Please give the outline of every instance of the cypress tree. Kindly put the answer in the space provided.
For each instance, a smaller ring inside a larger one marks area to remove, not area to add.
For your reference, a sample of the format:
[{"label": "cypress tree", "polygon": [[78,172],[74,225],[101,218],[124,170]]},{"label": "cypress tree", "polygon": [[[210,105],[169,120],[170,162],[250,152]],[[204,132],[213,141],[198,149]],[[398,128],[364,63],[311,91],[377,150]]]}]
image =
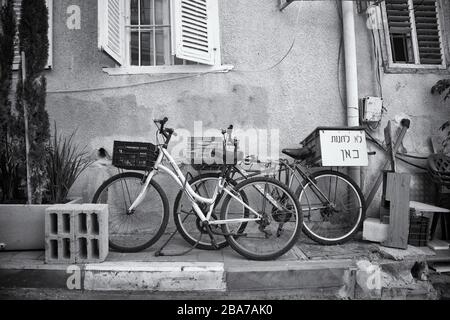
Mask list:
[{"label": "cypress tree", "polygon": [[19,118],[18,124],[16,129],[17,135],[21,140],[24,152],[22,153],[23,159],[26,159],[25,146],[24,107],[27,108],[28,118],[28,135],[30,143],[29,162],[30,169],[32,198],[33,203],[41,203],[43,194],[47,183],[47,174],[45,168],[47,154],[46,149],[50,136],[49,121],[48,114],[45,107],[46,103],[46,79],[44,74],[44,70],[48,60],[48,51],[49,47],[48,32],[48,11],[45,0],[22,0],[21,11],[21,18],[19,26],[19,31],[20,51],[25,53],[26,76],[24,81],[20,72],[16,93],[16,108]]},{"label": "cypress tree", "polygon": [[14,145],[11,134],[11,124],[15,121],[11,111],[11,103],[10,96],[12,84],[12,69],[14,58],[14,49],[16,34],[16,21],[13,6],[13,0],[8,0],[0,7],[0,175],[2,195],[2,201],[11,200],[16,196],[19,183],[18,172],[18,161],[14,158],[15,154]]}]

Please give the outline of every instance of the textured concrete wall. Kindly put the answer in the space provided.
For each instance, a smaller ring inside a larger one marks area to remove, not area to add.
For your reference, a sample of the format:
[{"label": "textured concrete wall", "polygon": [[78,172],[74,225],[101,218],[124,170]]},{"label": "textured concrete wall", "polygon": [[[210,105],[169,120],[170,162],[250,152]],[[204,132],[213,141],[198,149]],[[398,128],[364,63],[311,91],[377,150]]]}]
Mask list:
[{"label": "textured concrete wall", "polygon": [[[102,66],[113,66],[112,61],[97,50],[97,14],[96,1],[62,0],[54,2],[54,69],[48,72],[48,109],[51,117],[62,131],[68,133],[78,128],[77,139],[92,149],[103,147],[112,149],[113,139],[154,140],[154,129],[151,118],[169,116],[172,128],[192,128],[194,120],[203,120],[205,127],[222,128],[232,123],[238,128],[281,129],[281,146],[295,145],[316,127],[346,125],[346,113],[339,96],[338,73],[338,55],[341,25],[334,1],[302,1],[294,3],[283,12],[278,11],[278,0],[219,0],[223,64],[235,65],[235,71],[222,74],[217,73],[159,83],[141,84],[180,77],[176,75],[144,75],[110,76],[102,71]],[[408,115],[414,121],[405,146],[409,152],[429,152],[427,139],[450,114],[439,98],[429,95],[429,89],[443,75],[425,74],[403,75],[384,75],[383,86],[388,111],[385,121],[402,114]],[[365,15],[357,15],[357,31],[358,64],[360,96],[373,95],[376,88],[372,66],[373,60],[370,34],[367,29]],[[82,18],[81,30],[68,30],[65,24],[67,6],[80,5]],[[265,71],[284,56],[295,38],[295,43],[291,52],[277,68]],[[345,83],[342,65],[340,71],[340,86],[345,100]],[[370,160],[373,165],[378,160]]]}]

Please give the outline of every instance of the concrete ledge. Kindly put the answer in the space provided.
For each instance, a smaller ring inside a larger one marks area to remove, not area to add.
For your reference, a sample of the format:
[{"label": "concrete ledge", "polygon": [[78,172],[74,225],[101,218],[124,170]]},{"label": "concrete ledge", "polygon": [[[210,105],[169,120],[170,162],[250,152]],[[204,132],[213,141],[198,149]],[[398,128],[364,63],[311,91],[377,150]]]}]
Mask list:
[{"label": "concrete ledge", "polygon": [[259,290],[304,289],[313,288],[317,289],[322,288],[342,288],[349,285],[350,274],[351,270],[356,268],[353,260],[327,260],[325,261],[312,261],[279,263],[252,264],[251,272],[246,264],[238,264],[227,266],[226,270],[228,290],[232,291],[251,290]]},{"label": "concrete ledge", "polygon": [[67,274],[65,268],[64,270],[54,269],[0,269],[0,291],[4,288],[38,288],[67,289],[67,279],[69,275]]},{"label": "concrete ledge", "polygon": [[84,289],[92,291],[116,291],[120,290],[129,291],[137,291],[141,290],[152,291],[226,291],[224,263],[190,263],[170,262],[162,263],[128,262],[122,263],[107,263],[92,265],[86,265],[84,272]]}]

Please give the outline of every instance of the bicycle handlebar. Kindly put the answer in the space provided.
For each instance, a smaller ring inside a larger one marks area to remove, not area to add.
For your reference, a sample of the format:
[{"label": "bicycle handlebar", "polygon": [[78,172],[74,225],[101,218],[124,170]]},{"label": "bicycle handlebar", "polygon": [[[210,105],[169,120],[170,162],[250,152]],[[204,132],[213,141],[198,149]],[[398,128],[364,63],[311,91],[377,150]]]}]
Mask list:
[{"label": "bicycle handlebar", "polygon": [[160,134],[164,136],[165,140],[165,146],[167,147],[171,139],[172,135],[175,135],[176,137],[175,130],[171,128],[165,128],[165,124],[170,120],[166,117],[161,120],[157,119],[155,119],[153,120],[156,125],[158,128]]}]

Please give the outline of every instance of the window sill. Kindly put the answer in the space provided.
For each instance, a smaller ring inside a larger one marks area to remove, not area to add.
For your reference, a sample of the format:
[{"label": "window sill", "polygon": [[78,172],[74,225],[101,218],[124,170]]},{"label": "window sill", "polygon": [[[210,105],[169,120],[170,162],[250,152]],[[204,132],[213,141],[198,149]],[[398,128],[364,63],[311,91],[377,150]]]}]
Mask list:
[{"label": "window sill", "polygon": [[210,66],[200,65],[184,65],[182,66],[146,66],[142,67],[136,66],[123,67],[109,68],[103,68],[103,71],[110,75],[128,75],[151,74],[180,74],[199,73],[222,72],[229,72],[235,67],[231,65]]},{"label": "window sill", "polygon": [[450,70],[444,66],[432,65],[420,65],[400,64],[390,64],[384,67],[385,73],[390,74],[441,74],[445,75],[450,73]]}]

